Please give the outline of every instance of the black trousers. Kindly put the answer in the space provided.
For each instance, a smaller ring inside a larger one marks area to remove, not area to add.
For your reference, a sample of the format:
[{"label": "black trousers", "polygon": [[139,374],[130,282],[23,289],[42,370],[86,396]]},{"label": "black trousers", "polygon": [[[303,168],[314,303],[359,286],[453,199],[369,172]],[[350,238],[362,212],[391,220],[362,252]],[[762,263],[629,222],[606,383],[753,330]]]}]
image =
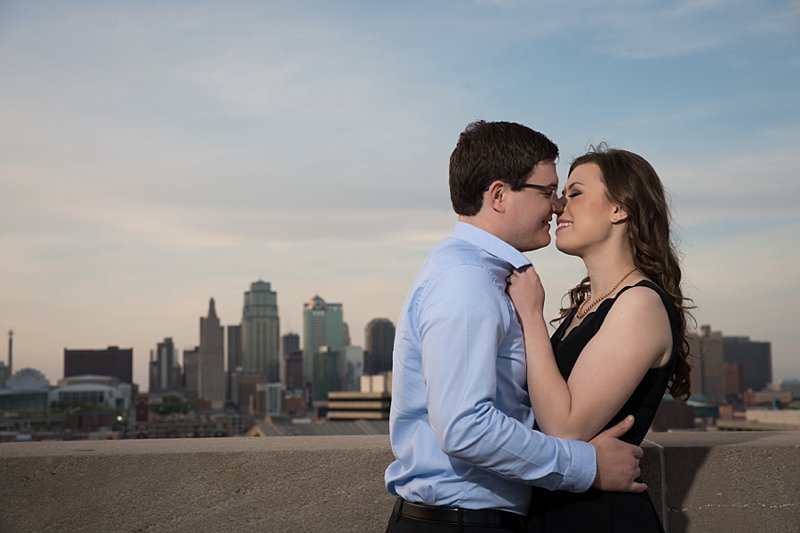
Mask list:
[{"label": "black trousers", "polygon": [[400,505],[395,506],[386,529],[386,533],[435,533],[439,532],[450,533],[525,533],[527,529],[525,518],[521,516],[519,518],[519,525],[509,526],[485,526],[466,524],[460,525],[456,523],[447,523],[438,521],[418,519],[406,516],[402,516]]}]

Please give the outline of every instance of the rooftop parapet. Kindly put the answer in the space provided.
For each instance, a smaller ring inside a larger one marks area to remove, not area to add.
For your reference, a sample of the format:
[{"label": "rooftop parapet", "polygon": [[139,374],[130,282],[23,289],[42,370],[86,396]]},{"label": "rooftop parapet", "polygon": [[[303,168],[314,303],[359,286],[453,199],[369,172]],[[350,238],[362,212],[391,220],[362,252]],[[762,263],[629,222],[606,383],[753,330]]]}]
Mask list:
[{"label": "rooftop parapet", "polygon": [[[394,502],[383,486],[383,471],[392,458],[387,436],[275,437],[9,443],[0,444],[0,531],[7,532],[176,532],[362,532],[383,531]],[[800,515],[800,432],[694,433],[650,433],[642,468],[657,509],[664,513],[670,532],[732,533],[758,531],[797,533]]]}]

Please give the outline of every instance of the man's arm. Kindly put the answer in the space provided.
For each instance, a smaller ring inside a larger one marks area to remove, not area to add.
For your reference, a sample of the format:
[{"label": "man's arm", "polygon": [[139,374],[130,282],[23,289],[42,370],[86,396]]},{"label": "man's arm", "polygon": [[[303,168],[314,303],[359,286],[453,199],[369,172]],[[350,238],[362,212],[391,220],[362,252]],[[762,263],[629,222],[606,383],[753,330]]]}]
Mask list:
[{"label": "man's arm", "polygon": [[[581,442],[556,439],[533,431],[496,407],[498,350],[507,335],[514,316],[506,297],[487,271],[478,266],[462,265],[449,270],[432,282],[420,299],[416,318],[422,346],[422,363],[427,395],[426,402],[430,422],[440,448],[447,454],[511,479],[516,479],[550,489],[585,491],[594,481],[596,468],[594,448]],[[524,364],[520,361],[501,360],[502,364],[521,365],[516,370],[524,375]]]}]

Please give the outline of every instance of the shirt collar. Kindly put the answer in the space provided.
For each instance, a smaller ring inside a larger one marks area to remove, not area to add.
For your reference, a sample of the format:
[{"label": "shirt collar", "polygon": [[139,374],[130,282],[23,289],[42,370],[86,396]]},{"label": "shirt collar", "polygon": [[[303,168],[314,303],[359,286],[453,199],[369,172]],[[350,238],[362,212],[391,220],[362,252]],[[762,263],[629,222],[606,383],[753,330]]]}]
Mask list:
[{"label": "shirt collar", "polygon": [[511,264],[514,269],[519,269],[523,267],[531,265],[531,262],[526,256],[509,244],[496,236],[469,223],[457,221],[453,233],[453,237],[470,243],[484,250],[494,256]]}]

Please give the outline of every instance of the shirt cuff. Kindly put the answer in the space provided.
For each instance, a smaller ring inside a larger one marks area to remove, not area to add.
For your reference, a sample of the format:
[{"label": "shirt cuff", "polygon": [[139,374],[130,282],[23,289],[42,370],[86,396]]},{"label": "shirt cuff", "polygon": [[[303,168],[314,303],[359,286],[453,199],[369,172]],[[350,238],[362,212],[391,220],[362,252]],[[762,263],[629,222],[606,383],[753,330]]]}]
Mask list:
[{"label": "shirt cuff", "polygon": [[570,456],[572,459],[570,466],[563,479],[563,483],[559,490],[566,490],[572,492],[584,492],[590,488],[594,482],[596,475],[596,450],[594,446],[583,441],[565,440],[564,442],[568,447]]}]

